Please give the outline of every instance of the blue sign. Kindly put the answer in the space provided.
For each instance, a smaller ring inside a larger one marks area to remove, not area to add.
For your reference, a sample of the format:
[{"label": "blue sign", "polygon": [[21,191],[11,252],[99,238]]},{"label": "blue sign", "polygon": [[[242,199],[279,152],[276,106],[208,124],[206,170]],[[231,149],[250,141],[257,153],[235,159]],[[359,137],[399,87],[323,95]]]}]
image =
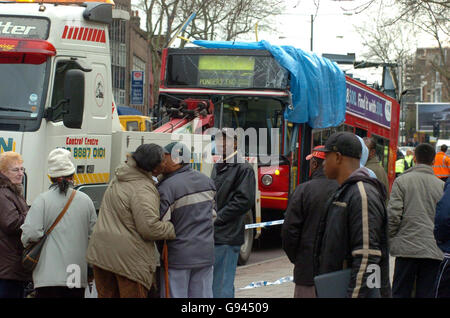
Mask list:
[{"label": "blue sign", "polygon": [[130,104],[135,105],[143,105],[144,103],[144,71],[132,71],[131,82],[131,93]]}]

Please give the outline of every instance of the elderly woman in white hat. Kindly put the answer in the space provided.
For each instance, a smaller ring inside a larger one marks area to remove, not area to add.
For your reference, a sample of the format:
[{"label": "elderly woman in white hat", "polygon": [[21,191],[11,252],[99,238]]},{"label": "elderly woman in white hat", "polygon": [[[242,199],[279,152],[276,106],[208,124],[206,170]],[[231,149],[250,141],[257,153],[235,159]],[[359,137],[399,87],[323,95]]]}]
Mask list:
[{"label": "elderly woman in white hat", "polygon": [[[83,298],[87,282],[87,271],[86,252],[88,244],[88,240],[97,219],[96,212],[92,200],[84,193],[76,191],[74,197],[63,216],[46,239],[38,263],[33,272],[33,280],[37,298],[60,298],[64,297],[73,298]],[[71,160],[71,153],[64,149],[58,148],[50,152],[48,159],[48,174],[52,183],[48,191],[39,195],[32,204],[22,227],[22,242],[25,247],[30,243],[38,241],[51,226],[66,205],[73,192],[73,176],[75,172],[75,167]]]}]

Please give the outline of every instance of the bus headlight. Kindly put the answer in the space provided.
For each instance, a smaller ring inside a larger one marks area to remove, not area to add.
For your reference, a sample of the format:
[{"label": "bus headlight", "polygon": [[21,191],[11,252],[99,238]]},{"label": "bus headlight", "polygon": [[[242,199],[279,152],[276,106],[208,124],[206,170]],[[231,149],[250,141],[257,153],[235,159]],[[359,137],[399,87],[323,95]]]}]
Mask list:
[{"label": "bus headlight", "polygon": [[270,186],[272,184],[273,180],[272,176],[267,174],[263,176],[261,180],[263,185],[268,186]]}]

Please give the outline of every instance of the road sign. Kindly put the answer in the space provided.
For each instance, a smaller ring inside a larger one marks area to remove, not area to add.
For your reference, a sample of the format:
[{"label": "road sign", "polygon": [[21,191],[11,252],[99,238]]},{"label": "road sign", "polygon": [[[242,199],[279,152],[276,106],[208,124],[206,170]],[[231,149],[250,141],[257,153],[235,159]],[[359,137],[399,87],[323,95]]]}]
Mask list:
[{"label": "road sign", "polygon": [[144,71],[132,71],[131,78],[131,91],[130,104],[133,105],[143,105],[144,103]]}]

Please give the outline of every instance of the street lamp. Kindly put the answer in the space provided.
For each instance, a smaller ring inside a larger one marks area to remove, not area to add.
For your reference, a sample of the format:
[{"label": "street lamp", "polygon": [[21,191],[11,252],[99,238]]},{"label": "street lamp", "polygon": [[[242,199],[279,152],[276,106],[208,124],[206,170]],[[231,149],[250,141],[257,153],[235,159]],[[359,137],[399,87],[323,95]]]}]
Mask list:
[{"label": "street lamp", "polygon": [[[313,51],[313,47],[314,29],[314,16],[312,13],[310,17],[311,18],[310,23],[310,30],[311,34],[310,39],[310,50],[311,52]],[[347,16],[351,16],[354,14],[350,12],[344,12],[343,15]],[[336,36],[339,38],[343,38],[343,36]],[[328,14],[323,14],[326,15]]]}]

